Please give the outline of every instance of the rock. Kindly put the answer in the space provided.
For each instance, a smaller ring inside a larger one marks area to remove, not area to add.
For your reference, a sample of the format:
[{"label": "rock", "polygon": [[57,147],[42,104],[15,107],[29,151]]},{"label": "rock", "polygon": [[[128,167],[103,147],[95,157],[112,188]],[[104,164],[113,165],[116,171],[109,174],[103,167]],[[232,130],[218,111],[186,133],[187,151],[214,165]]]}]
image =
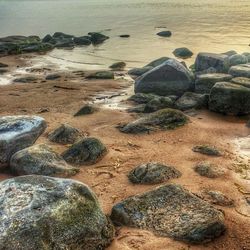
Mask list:
[{"label": "rock", "polygon": [[15,83],[31,83],[36,81],[39,79],[35,76],[27,76],[23,77],[17,78],[12,81]]},{"label": "rock", "polygon": [[158,129],[173,129],[184,125],[188,122],[188,118],[181,112],[177,110],[171,109],[163,109],[145,116],[138,119],[129,123],[120,125],[118,127],[121,132],[126,133],[136,134],[149,132],[150,131],[154,131]]},{"label": "rock", "polygon": [[17,175],[39,175],[59,177],[69,177],[75,175],[79,172],[79,169],[72,167],[65,162],[63,158],[51,149],[51,148],[44,144],[36,145],[24,149],[17,152],[11,157],[10,164],[10,168],[13,173]]},{"label": "rock", "polygon": [[32,43],[21,45],[20,46],[20,52],[23,53],[29,53],[42,52],[46,52],[51,50],[55,47],[51,44],[49,43],[45,43],[37,42],[36,43]]},{"label": "rock", "polygon": [[114,73],[111,71],[96,71],[98,72],[91,73],[85,77],[88,79],[114,79]]},{"label": "rock", "polygon": [[125,66],[126,68],[126,63],[124,62],[117,62],[113,64],[108,68],[111,68],[113,70],[124,70]]},{"label": "rock", "polygon": [[97,108],[92,105],[88,104],[85,105],[73,116],[77,117],[75,116],[80,116],[84,115],[93,114],[96,110],[97,112]]},{"label": "rock", "polygon": [[87,36],[83,36],[81,37],[77,37],[73,38],[73,42],[77,45],[90,45],[91,43],[91,37]]},{"label": "rock", "polygon": [[185,92],[175,103],[175,107],[180,110],[184,111],[190,109],[198,109],[209,106],[208,105],[208,95],[195,93],[191,92]]},{"label": "rock", "polygon": [[223,213],[191,193],[179,185],[173,184],[165,185],[139,195],[132,196],[115,205],[112,209],[111,218],[116,225],[122,225],[150,230],[159,236],[170,237],[175,239],[192,243],[201,243],[210,241],[219,236],[225,231],[224,218]]},{"label": "rock", "polygon": [[75,37],[72,35],[66,34],[62,32],[56,32],[53,34],[53,38],[66,39],[71,39],[71,40]]},{"label": "rock", "polygon": [[55,74],[50,74],[45,77],[46,80],[54,80],[58,79],[62,77],[60,74],[54,73]]},{"label": "rock", "polygon": [[172,32],[170,31],[160,31],[162,32],[158,32],[157,35],[163,37],[168,37],[172,36]]},{"label": "rock", "polygon": [[103,213],[95,195],[87,186],[79,182],[73,180],[41,176],[32,175],[13,178],[0,182],[0,212],[1,216],[0,227],[0,243],[1,249],[10,250],[17,249],[24,250],[62,249],[75,250],[86,249],[90,250],[103,249],[111,243],[114,235],[114,228],[110,222]]},{"label": "rock", "polygon": [[0,119],[0,168],[8,165],[9,160],[14,153],[32,145],[43,132],[46,128],[46,123],[44,119],[40,117],[36,116],[2,116]]},{"label": "rock", "polygon": [[209,162],[202,162],[198,164],[197,164],[194,169],[199,175],[209,178],[216,178],[222,176],[224,173],[224,171],[222,170],[217,166]]},{"label": "rock", "polygon": [[146,163],[148,164],[143,164],[139,166],[134,169],[129,173],[128,177],[131,182],[135,184],[156,184],[161,183],[170,179],[177,178],[181,177],[181,172],[174,168],[175,167],[168,166],[158,163]]},{"label": "rock", "polygon": [[223,54],[229,56],[231,56],[237,54],[237,52],[233,50],[228,51],[221,54]]},{"label": "rock", "polygon": [[8,66],[8,65],[0,62],[0,68],[7,68]]},{"label": "rock", "polygon": [[227,55],[211,53],[199,53],[197,56],[195,63],[195,70],[198,71],[202,71],[207,69],[211,67],[215,68],[217,73],[224,73],[228,71],[229,67],[229,59]]},{"label": "rock", "polygon": [[161,109],[168,108],[172,108],[173,106],[173,101],[168,97],[155,97],[155,98],[151,100],[145,105],[144,112],[147,113],[151,113],[157,111]]},{"label": "rock", "polygon": [[197,75],[195,82],[195,92],[203,94],[209,94],[212,88],[217,82],[230,81],[232,78],[232,76],[228,74],[218,73],[209,73],[211,74],[207,74]]},{"label": "rock", "polygon": [[82,133],[77,129],[67,124],[62,124],[62,125],[49,134],[48,137],[50,141],[62,144],[72,144],[74,143],[82,137]]},{"label": "rock", "polygon": [[245,87],[250,88],[250,78],[240,77],[236,77],[231,80],[232,83],[240,85]]},{"label": "rock", "polygon": [[183,48],[178,48],[173,51],[173,53],[176,57],[184,59],[189,58],[193,56],[193,52],[188,49],[189,48],[181,47]]},{"label": "rock", "polygon": [[128,71],[128,74],[131,75],[136,76],[140,76],[153,69],[153,67],[151,66],[147,66],[149,67],[138,68],[134,68]]},{"label": "rock", "polygon": [[102,43],[106,40],[110,38],[109,37],[97,32],[89,32],[88,35],[90,36],[90,40],[91,40],[93,44],[98,44]]},{"label": "rock", "polygon": [[222,154],[216,147],[208,145],[200,145],[193,147],[193,151],[196,152],[207,155],[214,156],[221,156]]},{"label": "rock", "polygon": [[129,38],[131,36],[127,34],[123,34],[119,36],[122,38]]},{"label": "rock", "polygon": [[247,57],[243,56],[245,55],[236,54],[229,57],[229,66],[232,66],[242,64],[246,64],[248,61]]},{"label": "rock", "polygon": [[208,67],[210,68],[200,71],[194,71],[195,76],[197,76],[207,74],[213,74],[217,72],[218,71],[214,68],[212,67]]},{"label": "rock", "polygon": [[232,66],[229,71],[229,74],[233,75],[235,77],[243,77],[250,78],[250,64],[242,64],[244,65],[240,65]]},{"label": "rock", "polygon": [[234,205],[234,200],[231,200],[233,199],[227,197],[227,196],[219,191],[215,191],[211,190],[205,193],[206,197],[207,200],[212,203],[216,205],[225,206],[226,206],[230,207]]},{"label": "rock", "polygon": [[94,138],[82,138],[84,139],[78,141],[62,154],[63,157],[67,162],[75,164],[83,165],[89,165],[94,164],[100,160],[107,153],[107,149],[103,143],[98,139]]},{"label": "rock", "polygon": [[249,63],[250,63],[250,53],[248,52],[244,52],[242,55],[246,57]]},{"label": "rock", "polygon": [[139,104],[145,104],[152,100],[153,99],[159,97],[159,96],[152,94],[136,93],[136,94],[131,96],[131,97],[128,98],[129,101],[132,101]]},{"label": "rock", "polygon": [[56,40],[49,34],[48,34],[42,39],[42,43],[48,43],[55,44],[56,42]]},{"label": "rock", "polygon": [[234,115],[242,115],[249,114],[250,112],[250,88],[245,87],[238,84],[231,83],[227,82],[220,82],[215,84],[211,91],[210,95],[209,104],[209,110],[225,114]]},{"label": "rock", "polygon": [[55,47],[58,48],[74,48],[75,45],[72,39],[70,38],[64,38],[66,39],[59,40],[56,42]]},{"label": "rock", "polygon": [[141,104],[137,105],[133,107],[127,109],[127,112],[132,113],[144,113],[146,104]]},{"label": "rock", "polygon": [[174,59],[169,59],[157,67],[154,68],[148,72],[143,75],[135,81],[135,93],[151,93],[163,96],[171,95],[175,95],[179,96],[188,91],[194,89],[193,78],[193,74],[181,64],[181,63]]},{"label": "rock", "polygon": [[168,60],[172,58],[166,57],[162,57],[160,58],[159,58],[155,60],[152,61],[146,65],[144,66],[147,67],[153,67],[154,68],[162,64]]}]

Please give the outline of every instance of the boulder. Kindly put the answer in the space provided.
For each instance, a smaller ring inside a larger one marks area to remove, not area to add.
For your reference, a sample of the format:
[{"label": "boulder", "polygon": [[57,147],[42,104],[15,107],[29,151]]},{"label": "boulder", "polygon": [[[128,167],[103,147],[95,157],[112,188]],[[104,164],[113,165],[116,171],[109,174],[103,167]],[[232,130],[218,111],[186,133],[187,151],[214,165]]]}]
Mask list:
[{"label": "boulder", "polygon": [[231,83],[227,82],[220,82],[215,84],[211,91],[210,95],[209,104],[209,110],[225,114],[234,115],[242,115],[249,114],[250,112],[250,88],[245,87],[238,84]]},{"label": "boulder", "polygon": [[128,74],[134,76],[140,76],[153,69],[153,68],[152,66],[148,66],[146,67],[138,68],[134,68],[128,71]]},{"label": "boulder", "polygon": [[60,126],[48,135],[48,139],[53,142],[55,142],[61,144],[72,144],[74,143],[82,137],[82,133],[77,129],[67,124],[63,124]]},{"label": "boulder", "polygon": [[46,128],[46,123],[44,119],[40,117],[36,116],[2,116],[0,119],[0,167],[7,166],[11,157],[14,153],[32,145],[43,132]]},{"label": "boulder", "polygon": [[184,111],[190,109],[199,109],[205,107],[207,107],[208,103],[208,95],[204,94],[200,94],[191,92],[185,92],[175,103],[175,107],[180,110]]},{"label": "boulder", "polygon": [[64,32],[56,32],[53,34],[53,38],[62,39],[71,39],[71,40],[75,37],[73,35],[62,33]]},{"label": "boulder", "polygon": [[110,38],[109,37],[98,32],[89,32],[88,35],[90,36],[90,40],[91,40],[93,44],[98,44],[102,43],[106,40]]},{"label": "boulder", "polygon": [[188,122],[188,118],[181,112],[177,110],[166,108],[168,109],[163,109],[150,114],[135,120],[126,124],[124,124],[118,125],[119,130],[124,133],[128,133],[135,134],[144,133],[157,130],[160,129],[173,129],[184,125]]},{"label": "boulder", "polygon": [[185,241],[191,243],[201,243],[210,241],[222,235],[225,230],[224,217],[223,213],[212,206],[208,203],[202,200],[179,185],[173,184],[169,184],[157,188],[142,194],[132,196],[115,205],[112,209],[111,218],[115,224],[121,226],[121,225],[150,230],[159,236],[170,237],[176,240]]},{"label": "boulder", "polygon": [[244,64],[240,65],[232,66],[229,71],[229,74],[233,75],[235,77],[243,77],[250,78],[250,64]]},{"label": "boulder", "polygon": [[248,61],[247,57],[243,55],[237,54],[230,56],[229,59],[229,66],[232,66],[242,64],[246,64]]},{"label": "boulder", "polygon": [[161,37],[171,37],[172,36],[172,32],[170,31],[160,31],[162,32],[158,32],[157,35]]},{"label": "boulder", "polygon": [[79,172],[79,169],[72,167],[66,163],[62,157],[51,149],[51,148],[44,144],[38,144],[40,145],[35,145],[24,149],[17,152],[11,157],[10,164],[10,168],[13,173],[17,175],[40,175],[58,177],[69,177],[75,175]]},{"label": "boulder", "polygon": [[228,74],[218,73],[211,73],[209,74],[204,74],[198,75],[196,76],[195,85],[195,92],[203,94],[209,94],[213,86],[218,82],[230,81],[232,78],[232,76]]},{"label": "boulder", "polygon": [[90,45],[91,43],[91,38],[88,36],[83,36],[81,37],[75,37],[73,38],[73,42],[77,45]]},{"label": "boulder", "polygon": [[199,153],[212,156],[220,156],[222,155],[221,151],[214,146],[206,145],[200,145],[193,147],[193,151]]},{"label": "boulder", "polygon": [[18,250],[43,250],[62,249],[75,250],[86,249],[90,250],[103,249],[110,244],[114,236],[114,228],[110,222],[103,213],[95,194],[85,185],[79,182],[73,180],[41,176],[31,175],[4,180],[0,184],[0,212],[1,216],[0,227],[0,249],[11,250],[15,249]]},{"label": "boulder", "polygon": [[174,59],[169,59],[163,63],[136,79],[135,84],[135,93],[151,93],[163,96],[170,95],[175,95],[180,96],[187,91],[192,90],[194,87],[193,78],[193,74],[179,62]]},{"label": "boulder", "polygon": [[233,50],[228,51],[221,54],[223,54],[229,56],[231,56],[237,54],[237,52]]},{"label": "boulder", "polygon": [[195,63],[195,70],[197,71],[201,71],[206,70],[211,67],[215,68],[217,73],[224,73],[228,71],[229,67],[229,59],[227,55],[211,53],[199,53],[197,56]]},{"label": "boulder", "polygon": [[197,164],[194,169],[199,175],[209,178],[216,178],[222,176],[224,173],[225,172],[216,165],[209,162],[202,162],[198,164]]},{"label": "boulder", "polygon": [[144,109],[144,113],[151,113],[157,111],[161,109],[168,108],[172,108],[174,106],[174,102],[168,97],[155,97],[155,98],[151,100],[146,104]]},{"label": "boulder", "polygon": [[161,57],[157,59],[152,61],[146,65],[144,66],[147,67],[153,67],[153,68],[158,66],[162,64],[168,60],[172,58],[166,57]]},{"label": "boulder", "polygon": [[249,52],[245,52],[241,54],[246,57],[249,63],[250,63],[250,53]]},{"label": "boulder", "polygon": [[49,34],[48,34],[42,39],[42,43],[48,43],[55,44],[56,42],[56,40]]},{"label": "boulder", "polygon": [[62,154],[63,157],[67,162],[80,165],[89,165],[94,164],[100,160],[107,153],[107,149],[105,145],[98,139],[94,138],[82,138],[84,139],[78,141]]},{"label": "boulder", "polygon": [[154,184],[163,183],[163,182],[174,178],[178,178],[181,176],[181,172],[179,171],[175,168],[171,166],[167,166],[159,163],[148,163],[146,164],[142,164],[135,168],[129,173],[128,177],[131,182],[135,184]]},{"label": "boulder", "polygon": [[114,79],[114,73],[111,71],[99,71],[91,73],[86,76],[87,79]]},{"label": "boulder", "polygon": [[109,68],[113,70],[124,70],[125,66],[126,68],[126,63],[124,62],[117,62],[113,64],[112,64]]},{"label": "boulder", "polygon": [[193,56],[193,52],[187,48],[185,47],[181,47],[183,48],[178,48],[173,51],[173,53],[176,57],[184,59],[189,58]]},{"label": "boulder", "polygon": [[97,111],[97,108],[95,106],[88,104],[85,105],[81,108],[80,109],[76,114],[74,114],[75,117],[79,116],[92,114]]},{"label": "boulder", "polygon": [[245,87],[250,88],[250,78],[242,77],[236,77],[231,80],[232,83],[240,85]]}]

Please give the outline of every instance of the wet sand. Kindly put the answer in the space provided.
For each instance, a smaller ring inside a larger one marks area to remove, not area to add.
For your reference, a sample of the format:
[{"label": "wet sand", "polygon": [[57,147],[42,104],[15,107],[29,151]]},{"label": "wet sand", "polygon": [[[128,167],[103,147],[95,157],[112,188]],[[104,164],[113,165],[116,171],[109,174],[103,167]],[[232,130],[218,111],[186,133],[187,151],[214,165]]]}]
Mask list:
[{"label": "wet sand", "polygon": [[[130,135],[119,132],[115,125],[131,120],[136,116],[121,109],[109,109],[101,106],[99,111],[91,115],[76,117],[72,117],[84,103],[93,101],[96,96],[105,95],[106,91],[115,92],[122,92],[131,84],[124,80],[87,80],[78,73],[67,73],[59,80],[43,82],[39,80],[35,83],[31,83],[0,86],[0,115],[34,114],[44,117],[48,124],[46,132],[40,137],[36,143],[45,143],[51,145],[54,150],[60,153],[68,147],[52,143],[47,139],[47,134],[63,123],[67,123],[77,128],[88,135],[100,138],[108,148],[108,154],[97,164],[90,166],[82,166],[80,173],[72,178],[88,184],[95,192],[105,213],[109,214],[113,205],[131,195],[142,193],[155,187],[158,185],[134,185],[128,182],[127,173],[138,164],[154,161],[172,165],[182,172],[182,177],[165,183],[179,183],[189,190],[201,196],[205,190],[214,190],[221,191],[230,198],[235,199],[235,207],[229,207],[215,206],[225,212],[225,221],[227,228],[225,235],[208,244],[202,245],[190,245],[167,238],[156,237],[150,232],[136,229],[126,228],[117,229],[117,236],[108,250],[132,250],[136,249],[145,250],[185,250],[190,249],[194,250],[205,249],[210,250],[214,249],[227,250],[250,250],[250,214],[245,199],[250,196],[249,180],[243,178],[239,171],[235,172],[235,164],[245,160],[240,157],[233,143],[236,138],[249,136],[249,129],[245,127],[246,119],[242,118],[224,116],[206,111],[199,111],[197,115],[190,118],[190,123],[184,127],[169,131],[163,131],[142,135]],[[223,176],[214,180],[199,176],[193,169],[197,162],[208,160],[217,164],[227,173]],[[199,144],[209,144],[214,145],[223,150],[224,154],[222,157],[211,157],[192,152],[192,147]],[[0,60],[7,63],[13,61],[13,67],[17,62],[15,57],[8,57]],[[0,180],[12,177],[9,173],[0,174]]]}]

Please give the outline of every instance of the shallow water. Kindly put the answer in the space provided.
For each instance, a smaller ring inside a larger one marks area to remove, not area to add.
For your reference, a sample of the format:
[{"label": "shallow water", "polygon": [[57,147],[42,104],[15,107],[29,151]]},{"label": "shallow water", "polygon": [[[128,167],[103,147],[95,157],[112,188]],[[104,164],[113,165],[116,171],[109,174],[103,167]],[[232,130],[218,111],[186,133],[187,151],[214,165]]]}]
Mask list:
[{"label": "shallow water", "polygon": [[[88,69],[105,68],[113,62],[122,60],[127,62],[128,67],[141,66],[153,59],[163,56],[172,56],[172,52],[175,48],[185,46],[191,49],[195,54],[201,51],[222,52],[233,49],[240,52],[249,51],[250,35],[249,29],[250,25],[250,0],[199,0],[153,0],[66,0],[0,0],[0,36],[4,36],[16,34],[25,35],[36,34],[42,36],[48,33],[60,31],[76,35],[84,35],[91,31],[102,31],[112,38],[102,45],[97,47],[77,48],[73,50],[54,50],[49,58],[54,62],[63,59],[68,63],[80,62],[82,69]],[[155,35],[159,30],[170,29],[173,33],[172,38],[161,38]],[[131,38],[125,39],[119,38],[119,34],[130,34]],[[190,59],[187,63],[191,63],[195,59]],[[160,26],[165,28],[156,28]]]}]

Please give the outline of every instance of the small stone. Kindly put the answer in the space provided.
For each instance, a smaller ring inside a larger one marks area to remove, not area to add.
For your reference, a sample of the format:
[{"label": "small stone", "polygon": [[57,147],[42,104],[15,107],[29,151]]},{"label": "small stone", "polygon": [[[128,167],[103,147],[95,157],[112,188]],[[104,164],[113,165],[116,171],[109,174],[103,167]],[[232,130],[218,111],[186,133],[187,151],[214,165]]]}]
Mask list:
[{"label": "small stone", "polygon": [[117,62],[113,64],[112,64],[109,68],[113,70],[124,70],[125,66],[126,68],[126,63],[124,62]]},{"label": "small stone", "polygon": [[224,171],[222,170],[217,166],[209,162],[202,162],[198,164],[197,164],[194,169],[199,175],[204,176],[208,178],[216,178],[222,176],[224,173]]},{"label": "small stone", "polygon": [[162,32],[158,32],[157,35],[163,37],[171,37],[172,36],[172,32],[170,31],[160,31]]},{"label": "small stone", "polygon": [[199,146],[195,146],[193,149],[194,152],[196,152],[207,155],[214,156],[221,156],[222,154],[216,147],[207,145],[197,145]]},{"label": "small stone", "polygon": [[131,36],[127,34],[123,34],[119,36],[122,38],[129,38]]},{"label": "small stone", "polygon": [[88,104],[84,105],[74,116],[76,117],[79,116],[93,114],[96,110],[97,112],[97,108],[95,106]]},{"label": "small stone", "polygon": [[183,47],[182,48],[178,48],[173,51],[173,53],[176,57],[180,58],[185,59],[189,58],[193,56],[193,52],[187,48]]}]

